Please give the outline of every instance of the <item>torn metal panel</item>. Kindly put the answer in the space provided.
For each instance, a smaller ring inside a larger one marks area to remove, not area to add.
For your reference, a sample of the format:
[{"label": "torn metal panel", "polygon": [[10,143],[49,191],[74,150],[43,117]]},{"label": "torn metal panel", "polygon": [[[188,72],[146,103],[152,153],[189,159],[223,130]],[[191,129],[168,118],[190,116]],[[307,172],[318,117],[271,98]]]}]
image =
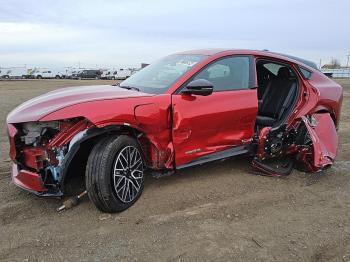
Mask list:
[{"label": "torn metal panel", "polygon": [[[312,156],[310,164],[313,171],[317,171],[333,164],[337,153],[338,145],[338,135],[333,121],[329,113],[324,113],[320,114],[313,114],[310,118],[304,117],[302,119],[307,129],[308,135],[312,142]],[[301,152],[301,158],[304,159],[303,154],[306,154],[310,152],[304,151]]]}]

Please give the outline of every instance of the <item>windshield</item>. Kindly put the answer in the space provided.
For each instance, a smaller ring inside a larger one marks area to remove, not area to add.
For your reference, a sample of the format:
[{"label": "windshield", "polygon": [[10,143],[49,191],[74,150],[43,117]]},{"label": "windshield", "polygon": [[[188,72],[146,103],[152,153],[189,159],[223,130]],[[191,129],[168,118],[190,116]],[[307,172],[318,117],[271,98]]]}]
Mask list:
[{"label": "windshield", "polygon": [[192,68],[199,62],[203,60],[207,56],[201,55],[185,55],[177,54],[168,56],[148,66],[131,76],[120,84],[121,87],[125,87],[136,88],[142,92],[156,94],[160,94],[164,93],[182,76]]}]

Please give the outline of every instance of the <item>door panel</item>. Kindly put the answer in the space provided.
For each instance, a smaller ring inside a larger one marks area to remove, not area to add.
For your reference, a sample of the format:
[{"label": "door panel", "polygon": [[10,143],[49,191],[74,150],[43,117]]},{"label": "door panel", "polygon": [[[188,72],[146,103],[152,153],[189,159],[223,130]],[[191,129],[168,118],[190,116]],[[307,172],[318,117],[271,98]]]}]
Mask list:
[{"label": "door panel", "polygon": [[215,92],[208,96],[198,96],[179,94],[172,95],[173,113],[173,141],[175,152],[176,165],[177,167],[188,163],[201,156],[249,143],[254,134],[254,128],[258,105],[256,89],[247,89],[243,90],[238,90]]}]

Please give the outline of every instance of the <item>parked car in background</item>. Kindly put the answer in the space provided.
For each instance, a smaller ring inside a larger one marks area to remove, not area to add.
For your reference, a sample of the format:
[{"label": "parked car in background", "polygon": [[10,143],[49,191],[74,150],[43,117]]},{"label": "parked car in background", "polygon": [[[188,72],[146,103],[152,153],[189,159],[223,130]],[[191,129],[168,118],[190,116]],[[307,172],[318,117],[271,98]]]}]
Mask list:
[{"label": "parked car in background", "polygon": [[259,174],[278,177],[289,175],[294,167],[310,172],[320,171],[331,166],[336,158],[338,143],[338,130],[342,101],[342,87],[321,73],[314,63],[298,58],[266,51],[210,49],[184,52],[168,56],[146,67],[118,85],[112,85],[65,88],[35,98],[17,107],[6,117],[10,144],[10,157],[13,161],[12,178],[15,184],[40,196],[59,197],[64,195],[66,186],[74,175],[85,179],[86,189],[91,200],[103,212],[119,212],[128,208],[135,203],[142,193],[146,173],[158,177],[174,174],[180,169],[230,157],[245,154]]},{"label": "parked car in background", "polygon": [[102,70],[101,79],[108,80],[114,80],[116,79],[117,71],[113,69],[108,69],[110,70]]},{"label": "parked car in background", "polygon": [[117,70],[115,75],[115,79],[119,79],[122,80],[126,79],[132,75],[132,71],[129,69],[125,69],[121,68]]},{"label": "parked car in background", "polygon": [[89,70],[83,70],[78,73],[73,75],[72,78],[77,79],[100,79],[101,77],[102,72],[99,70],[91,69],[87,69]]},{"label": "parked car in background", "polygon": [[59,79],[63,78],[63,74],[60,72],[54,70],[46,69],[37,69],[32,73],[32,77],[36,79],[50,79],[54,78]]},{"label": "parked car in background", "polygon": [[132,73],[133,73],[131,69],[125,69],[121,68],[119,69],[115,69],[103,70],[101,75],[101,79],[114,80],[118,79],[120,80],[124,80],[132,75]]},{"label": "parked car in background", "polygon": [[78,74],[79,74],[84,70],[82,69],[74,69],[76,70],[72,70],[70,75],[67,75],[67,78],[72,79],[78,79]]}]

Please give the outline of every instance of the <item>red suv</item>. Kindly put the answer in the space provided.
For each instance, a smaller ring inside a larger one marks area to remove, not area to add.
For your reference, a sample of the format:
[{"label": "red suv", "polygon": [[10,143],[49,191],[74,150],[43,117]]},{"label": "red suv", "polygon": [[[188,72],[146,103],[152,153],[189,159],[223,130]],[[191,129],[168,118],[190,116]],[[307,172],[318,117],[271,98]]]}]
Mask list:
[{"label": "red suv", "polygon": [[313,172],[331,166],[336,156],[338,141],[337,129],[339,122],[343,88],[321,73],[313,63],[299,58],[263,51],[241,50],[197,50],[170,55],[146,67],[118,85],[107,85],[66,88],[54,91],[28,101],[13,110],[8,116],[7,121],[10,144],[10,156],[14,163],[12,177],[15,184],[40,196],[63,196],[67,183],[75,176],[84,176],[89,197],[100,210],[107,212],[123,211],[137,201],[142,192],[146,173],[158,177],[175,173],[179,169],[246,153],[258,173],[273,176],[284,176],[289,174],[294,166]]}]

